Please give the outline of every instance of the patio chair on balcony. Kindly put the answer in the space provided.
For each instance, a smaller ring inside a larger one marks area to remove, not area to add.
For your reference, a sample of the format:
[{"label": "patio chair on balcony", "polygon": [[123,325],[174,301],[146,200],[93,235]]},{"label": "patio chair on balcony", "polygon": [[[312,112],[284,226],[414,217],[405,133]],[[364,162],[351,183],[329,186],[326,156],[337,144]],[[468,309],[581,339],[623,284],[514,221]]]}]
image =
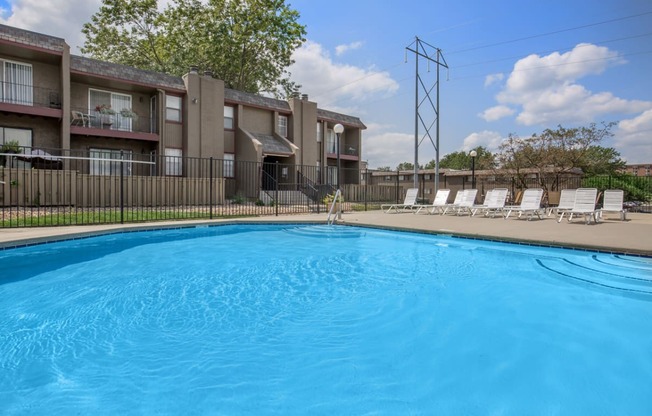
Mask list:
[{"label": "patio chair on balcony", "polygon": [[71,111],[71,125],[84,126],[88,126],[89,124],[89,117],[83,113],[79,111],[73,111],[75,110]]}]

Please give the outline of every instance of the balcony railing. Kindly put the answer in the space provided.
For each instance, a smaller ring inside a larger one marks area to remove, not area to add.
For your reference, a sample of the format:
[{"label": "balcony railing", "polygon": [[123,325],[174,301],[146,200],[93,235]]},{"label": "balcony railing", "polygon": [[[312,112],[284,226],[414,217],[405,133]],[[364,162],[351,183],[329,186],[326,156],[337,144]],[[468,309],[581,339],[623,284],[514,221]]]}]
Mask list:
[{"label": "balcony railing", "polygon": [[105,129],[117,131],[141,133],[157,133],[156,128],[150,117],[146,117],[132,112],[123,112],[103,113],[94,110],[90,111],[86,108],[71,108],[71,126],[81,127],[95,129]]},{"label": "balcony railing", "polygon": [[50,88],[36,87],[36,86],[0,81],[1,90],[0,91],[0,103],[12,104],[37,107],[45,107],[61,109],[61,95],[58,90]]}]

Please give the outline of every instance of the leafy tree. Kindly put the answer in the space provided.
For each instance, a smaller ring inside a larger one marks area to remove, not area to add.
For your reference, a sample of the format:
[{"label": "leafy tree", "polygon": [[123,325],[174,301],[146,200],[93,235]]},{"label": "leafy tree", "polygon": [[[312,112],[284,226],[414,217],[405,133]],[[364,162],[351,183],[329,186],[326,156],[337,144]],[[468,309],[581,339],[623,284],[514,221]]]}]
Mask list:
[{"label": "leafy tree", "polygon": [[396,170],[405,171],[414,170],[414,164],[409,162],[402,162],[397,166]]},{"label": "leafy tree", "polygon": [[[471,169],[472,163],[472,159],[468,152],[462,151],[458,151],[444,155],[444,157],[440,159],[440,168],[463,170]],[[479,146],[474,149],[477,153],[475,160],[475,168],[478,170],[484,170],[493,169],[495,166],[494,155],[485,148],[481,146]],[[426,165],[426,169],[435,169],[435,160],[433,159]]]},{"label": "leafy tree", "polygon": [[388,172],[392,170],[391,169],[389,166],[382,166],[377,168],[377,171],[384,171]]},{"label": "leafy tree", "polygon": [[613,149],[603,148],[598,145],[604,138],[612,136],[611,129],[616,123],[604,123],[599,128],[594,122],[587,127],[567,128],[560,126],[555,130],[546,129],[539,135],[534,134],[530,138],[522,139],[512,133],[501,145],[498,157],[499,165],[503,168],[512,170],[523,187],[526,186],[526,174],[533,169],[538,173],[542,187],[546,188],[545,177],[554,177],[553,183],[558,183],[559,178],[565,174],[580,169],[587,169],[591,172],[607,171],[612,168],[620,167],[623,163],[619,158],[619,154]]},{"label": "leafy tree", "polygon": [[189,66],[196,65],[205,70],[211,70],[217,78],[224,80],[228,88],[255,93],[264,92],[289,95],[300,87],[291,82],[286,68],[292,64],[291,55],[305,40],[306,28],[298,23],[299,13],[286,5],[284,0],[172,0],[163,11],[157,11],[157,0],[104,0],[100,10],[91,17],[91,22],[84,24],[82,31],[86,38],[82,52],[94,58],[180,76],[188,71]]},{"label": "leafy tree", "polygon": [[612,148],[607,148],[600,146],[590,146],[581,160],[579,166],[586,175],[616,175],[625,167],[626,162],[621,159],[619,152]]}]

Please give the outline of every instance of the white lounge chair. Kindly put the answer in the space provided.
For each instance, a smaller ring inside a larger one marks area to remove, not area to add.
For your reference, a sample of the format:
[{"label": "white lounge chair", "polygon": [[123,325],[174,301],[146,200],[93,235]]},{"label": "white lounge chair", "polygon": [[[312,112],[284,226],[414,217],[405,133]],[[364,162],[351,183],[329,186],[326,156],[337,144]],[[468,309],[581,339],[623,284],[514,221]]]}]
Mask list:
[{"label": "white lounge chair", "polygon": [[549,208],[548,217],[554,213],[557,217],[559,214],[561,220],[565,214],[574,207],[575,197],[576,193],[576,189],[564,189],[561,191],[559,203],[556,207]]},{"label": "white lounge chair", "polygon": [[464,191],[459,189],[456,193],[454,200],[452,203],[448,203],[443,206],[442,215],[446,214],[449,210],[454,210],[459,206],[463,199]]},{"label": "white lounge chair", "polygon": [[626,220],[626,211],[623,207],[624,198],[624,194],[623,190],[605,190],[603,196],[603,205],[599,212],[600,219],[603,219],[603,212],[616,212],[620,214],[620,218],[622,221]]},{"label": "white lounge chair", "polygon": [[[574,215],[583,215],[586,221],[586,225],[590,223],[591,217],[597,224],[599,210],[596,210],[596,197],[598,192],[596,188],[578,188],[576,192],[574,205],[572,209],[568,211],[568,222],[572,221]],[[561,216],[557,222],[561,222],[562,217]]]},{"label": "white lounge chair", "polygon": [[412,209],[417,205],[418,188],[409,188],[406,192],[405,198],[403,204],[385,204],[381,205],[381,209],[388,213],[393,210],[397,213]]},{"label": "white lounge chair", "polygon": [[474,205],[471,209],[473,217],[480,209],[487,217],[491,212],[492,218],[498,212],[503,210],[504,208],[508,192],[508,188],[496,188],[491,190],[486,194],[485,199],[485,203],[481,205]]},{"label": "white lounge chair", "polygon": [[541,215],[543,211],[541,207],[541,202],[544,192],[542,188],[527,188],[523,193],[520,205],[516,206],[510,206],[503,209],[507,211],[504,218],[507,219],[512,212],[518,212],[519,219],[523,214],[527,214],[527,219],[530,221],[535,214],[540,219],[542,219]]},{"label": "white lounge chair", "polygon": [[472,212],[471,207],[475,204],[475,200],[477,193],[477,189],[465,189],[462,195],[462,199],[458,205],[455,209],[456,216],[457,215],[468,212],[470,216]]},{"label": "white lounge chair", "polygon": [[415,213],[416,214],[425,209],[429,214],[433,214],[438,211],[441,213],[446,205],[448,198],[450,194],[450,189],[439,189],[436,194],[432,204],[428,205],[416,205],[417,209]]}]

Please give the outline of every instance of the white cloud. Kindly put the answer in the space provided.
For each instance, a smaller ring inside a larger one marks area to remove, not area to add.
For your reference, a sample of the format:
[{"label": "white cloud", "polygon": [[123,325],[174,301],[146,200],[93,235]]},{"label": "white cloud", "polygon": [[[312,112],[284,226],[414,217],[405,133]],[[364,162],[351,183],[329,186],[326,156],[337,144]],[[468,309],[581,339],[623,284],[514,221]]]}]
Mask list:
[{"label": "white cloud", "polygon": [[480,117],[489,122],[498,120],[505,117],[513,115],[517,111],[505,105],[499,105],[487,109],[483,112],[479,114]]},{"label": "white cloud", "polygon": [[486,76],[485,79],[484,86],[487,87],[495,83],[503,80],[504,78],[504,74],[500,73],[495,73],[497,74],[491,74]]},{"label": "white cloud", "polygon": [[516,62],[503,90],[496,97],[501,106],[491,108],[482,113],[486,121],[493,121],[507,114],[505,109],[507,105],[521,107],[516,121],[523,125],[573,123],[584,123],[593,121],[607,114],[632,114],[646,110],[652,106],[652,102],[620,99],[609,92],[593,93],[577,82],[581,77],[602,74],[608,67],[625,63],[618,53],[607,48],[589,44],[579,44],[572,50],[562,54],[557,52],[544,56],[533,54]]},{"label": "white cloud", "polygon": [[362,68],[351,65],[334,62],[320,44],[310,41],[294,52],[293,57],[295,63],[288,69],[292,74],[292,79],[302,86],[302,92],[307,93],[318,102],[322,108],[332,108],[337,101],[347,98],[362,100],[374,95],[395,93],[400,85],[392,78],[388,72]]},{"label": "white cloud", "polygon": [[619,150],[623,149],[621,156],[626,159],[629,163],[649,163],[652,159],[652,109],[646,111],[634,118],[626,120],[622,120],[618,125],[617,129],[614,133],[615,148]]},{"label": "white cloud", "polygon": [[[363,135],[363,151],[364,157],[369,163],[369,168],[377,168],[385,166],[395,169],[398,164],[402,162],[414,162],[414,135],[389,131],[394,128],[393,126],[374,124],[369,124],[367,129]],[[427,162],[420,161],[420,165]]]},{"label": "white cloud", "polygon": [[336,51],[336,55],[339,56],[351,50],[359,49],[363,44],[364,43],[360,41],[356,41],[349,44],[336,46],[335,51]]},{"label": "white cloud", "polygon": [[462,150],[468,151],[479,146],[483,146],[488,150],[492,152],[496,152],[504,138],[501,134],[497,132],[485,130],[481,132],[475,132],[469,135],[465,138],[463,142],[463,146]]},{"label": "white cloud", "polygon": [[64,38],[71,47],[72,54],[79,54],[78,48],[83,45],[84,37],[80,31],[83,23],[90,21],[91,16],[100,9],[101,0],[54,0],[50,1],[36,0],[13,0],[10,12],[3,13],[0,23],[53,36]]}]

